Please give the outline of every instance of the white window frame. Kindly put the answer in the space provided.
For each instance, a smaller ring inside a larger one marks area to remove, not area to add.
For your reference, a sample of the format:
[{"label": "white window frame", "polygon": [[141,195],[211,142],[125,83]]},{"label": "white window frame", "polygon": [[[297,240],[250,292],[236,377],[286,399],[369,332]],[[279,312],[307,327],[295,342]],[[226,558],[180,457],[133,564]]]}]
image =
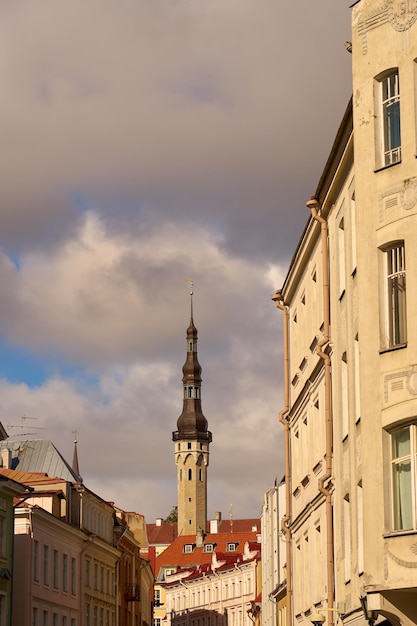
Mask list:
[{"label": "white window frame", "polygon": [[212,543],[208,543],[204,545],[204,552],[209,553],[215,552],[214,551],[214,544]]},{"label": "white window frame", "polygon": [[[416,490],[417,486],[417,423],[412,423],[390,432],[391,462],[391,482],[392,504],[392,528],[394,531],[417,530]],[[408,450],[404,449],[401,454],[398,449],[401,442],[400,439],[401,435],[407,435],[407,430],[409,435],[408,439],[409,443]],[[397,450],[394,443],[397,442]],[[402,470],[403,476],[399,475]]]},{"label": "white window frame", "polygon": [[407,312],[406,289],[406,265],[404,241],[397,241],[381,249],[383,256],[383,266],[382,270],[383,282],[383,299],[381,310],[383,317],[381,324],[383,330],[382,343],[382,349],[390,349],[406,345],[407,341]]},{"label": "white window frame", "polygon": [[377,120],[377,142],[379,145],[379,155],[377,162],[377,167],[386,167],[401,162],[401,127],[400,94],[399,75],[398,68],[393,68],[380,75],[376,80],[376,86],[377,90],[376,94]]}]

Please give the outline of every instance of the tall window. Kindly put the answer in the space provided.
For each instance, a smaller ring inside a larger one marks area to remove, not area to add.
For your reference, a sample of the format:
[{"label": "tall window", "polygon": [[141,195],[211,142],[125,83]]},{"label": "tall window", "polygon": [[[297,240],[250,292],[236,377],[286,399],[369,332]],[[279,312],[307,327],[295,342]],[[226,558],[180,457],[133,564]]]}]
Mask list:
[{"label": "tall window", "polygon": [[62,567],[62,588],[64,592],[67,592],[68,586],[68,556],[67,554],[63,554]]},{"label": "tall window", "polygon": [[407,338],[406,309],[406,272],[404,242],[398,242],[384,250],[385,298],[384,314],[385,318],[383,322],[385,329],[383,340],[383,348],[390,348],[406,344]]},{"label": "tall window", "polygon": [[48,546],[44,546],[43,551],[43,581],[44,585],[49,585],[49,548]]},{"label": "tall window", "polygon": [[71,562],[71,594],[74,595],[76,594],[76,559],[72,557]]},{"label": "tall window", "polygon": [[59,562],[58,563],[59,559],[58,551],[54,549],[53,554],[53,584],[54,588],[58,588],[58,582]]},{"label": "tall window", "polygon": [[33,562],[33,577],[35,581],[39,581],[39,541],[35,540],[34,541]]},{"label": "tall window", "polygon": [[401,161],[401,142],[400,119],[400,102],[399,79],[398,70],[394,70],[380,81],[381,92],[382,118],[383,165],[387,166]]},{"label": "tall window", "polygon": [[392,476],[393,520],[393,526],[394,530],[416,529],[416,478],[417,460],[416,437],[417,424],[413,424],[396,431],[391,434],[391,454]]}]

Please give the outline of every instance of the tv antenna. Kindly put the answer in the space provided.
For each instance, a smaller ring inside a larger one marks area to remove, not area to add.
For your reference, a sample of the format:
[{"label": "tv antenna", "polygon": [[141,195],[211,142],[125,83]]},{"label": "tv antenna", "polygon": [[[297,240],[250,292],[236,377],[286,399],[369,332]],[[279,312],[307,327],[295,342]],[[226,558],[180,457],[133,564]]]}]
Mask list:
[{"label": "tv antenna", "polygon": [[[8,423],[7,426],[8,429],[13,428],[20,429],[20,432],[15,435],[10,435],[13,437],[19,436],[21,438],[25,436],[30,436],[36,433],[32,431],[42,430],[46,430],[46,427],[35,426],[31,426],[26,423],[27,420],[37,420],[37,417],[27,416],[25,415],[20,417],[20,425],[17,425]],[[23,432],[28,431],[30,432]]]}]

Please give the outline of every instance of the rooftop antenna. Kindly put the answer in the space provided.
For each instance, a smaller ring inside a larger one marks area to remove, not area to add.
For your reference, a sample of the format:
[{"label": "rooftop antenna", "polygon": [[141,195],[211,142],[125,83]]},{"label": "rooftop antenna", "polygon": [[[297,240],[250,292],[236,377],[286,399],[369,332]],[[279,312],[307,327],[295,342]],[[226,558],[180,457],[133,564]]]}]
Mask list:
[{"label": "rooftop antenna", "polygon": [[193,319],[193,300],[194,290],[193,292],[194,283],[191,279],[187,278],[183,279],[189,284],[190,289],[189,293],[191,300],[191,319]]},{"label": "rooftop antenna", "polygon": [[231,503],[229,509],[230,528],[230,532],[233,533],[233,506]]},{"label": "rooftop antenna", "polygon": [[[36,420],[39,418],[30,416],[24,415],[20,417],[21,422],[20,425],[16,425],[8,423],[6,428],[15,428],[20,429],[21,432],[16,435],[10,435],[13,437],[20,436],[20,438],[26,436],[30,436],[36,433],[31,431],[46,430],[46,427],[34,426],[33,427],[26,424],[26,420]],[[27,429],[30,432],[22,432]]]}]

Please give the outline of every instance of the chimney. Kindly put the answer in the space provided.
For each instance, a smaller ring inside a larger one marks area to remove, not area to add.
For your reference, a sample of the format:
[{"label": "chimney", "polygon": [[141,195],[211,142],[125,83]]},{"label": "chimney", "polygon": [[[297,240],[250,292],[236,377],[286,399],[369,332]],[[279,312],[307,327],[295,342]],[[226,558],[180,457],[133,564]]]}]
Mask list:
[{"label": "chimney", "polygon": [[197,529],[196,538],[196,547],[202,547],[204,542],[204,539],[203,530],[200,528]]},{"label": "chimney", "polygon": [[7,469],[11,469],[12,453],[10,452],[12,451],[7,448],[3,448],[1,451],[1,465],[2,467]]},{"label": "chimney", "polygon": [[161,526],[162,526],[163,519],[161,518],[156,518],[156,526],[160,527]]},{"label": "chimney", "polygon": [[217,511],[219,512],[215,512],[215,520],[219,522],[221,521],[222,517],[222,516],[221,512]]}]

